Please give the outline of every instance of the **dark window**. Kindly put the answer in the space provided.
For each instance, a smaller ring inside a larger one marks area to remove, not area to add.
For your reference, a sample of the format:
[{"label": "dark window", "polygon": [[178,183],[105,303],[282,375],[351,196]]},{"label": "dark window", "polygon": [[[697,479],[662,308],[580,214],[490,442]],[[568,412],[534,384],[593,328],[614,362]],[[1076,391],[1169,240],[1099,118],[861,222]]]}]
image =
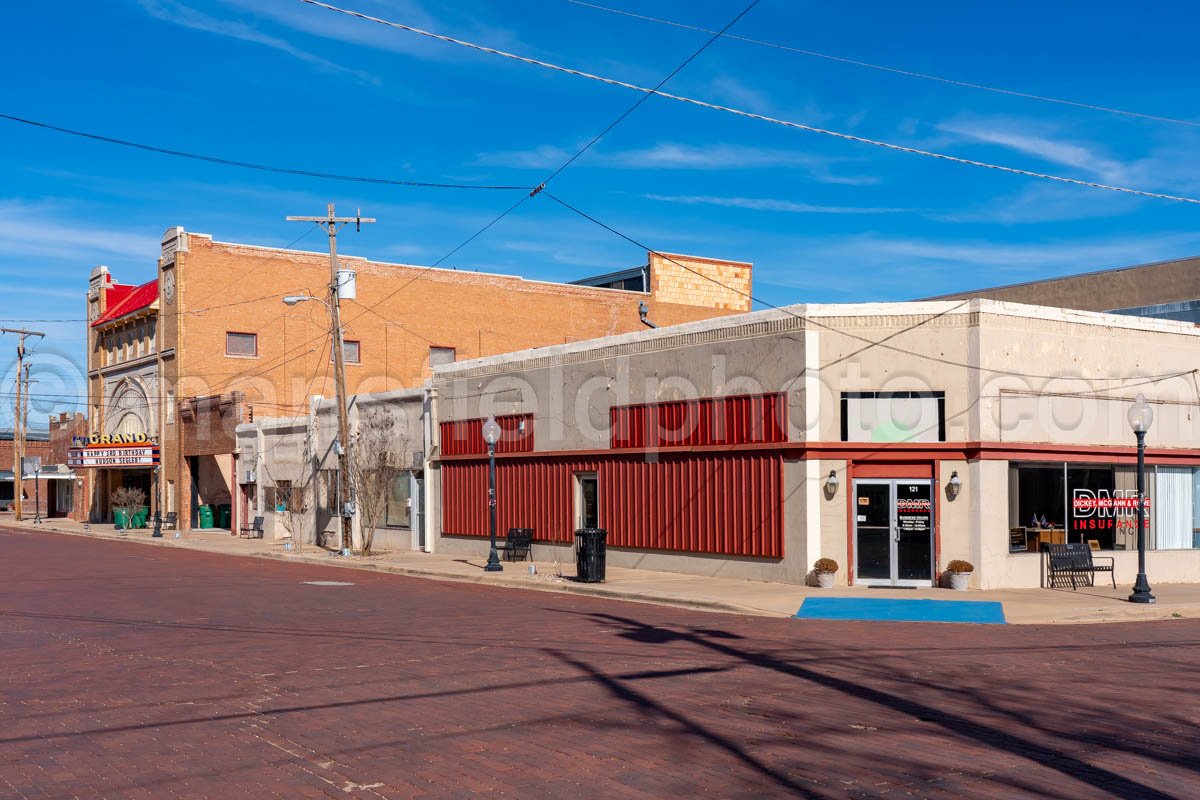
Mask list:
[{"label": "dark window", "polygon": [[300,512],[303,510],[302,487],[293,487],[291,481],[279,480],[275,485],[264,487],[264,505],[266,510],[278,513]]},{"label": "dark window", "polygon": [[257,335],[253,333],[245,333],[227,332],[226,337],[226,351],[227,355],[250,357],[257,356]]}]

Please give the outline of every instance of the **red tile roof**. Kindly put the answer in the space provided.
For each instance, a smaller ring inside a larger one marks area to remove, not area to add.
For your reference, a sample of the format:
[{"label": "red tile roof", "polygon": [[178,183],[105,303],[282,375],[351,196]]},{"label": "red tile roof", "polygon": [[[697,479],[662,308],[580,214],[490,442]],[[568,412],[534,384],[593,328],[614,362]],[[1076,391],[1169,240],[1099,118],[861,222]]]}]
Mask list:
[{"label": "red tile roof", "polygon": [[107,310],[92,323],[93,327],[99,326],[130,314],[147,308],[158,299],[158,280],[156,279],[139,286],[132,286],[117,284],[110,286],[107,291]]}]

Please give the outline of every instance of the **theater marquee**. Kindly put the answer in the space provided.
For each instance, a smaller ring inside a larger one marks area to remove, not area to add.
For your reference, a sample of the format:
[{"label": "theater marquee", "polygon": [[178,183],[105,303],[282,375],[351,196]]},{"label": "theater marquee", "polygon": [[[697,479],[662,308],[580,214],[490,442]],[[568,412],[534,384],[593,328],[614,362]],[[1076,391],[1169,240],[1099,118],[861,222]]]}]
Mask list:
[{"label": "theater marquee", "polygon": [[74,437],[72,441],[74,446],[68,452],[68,466],[75,468],[116,468],[157,466],[160,462],[160,452],[158,444],[149,439],[145,434],[114,434],[110,435],[94,435],[87,437]]}]

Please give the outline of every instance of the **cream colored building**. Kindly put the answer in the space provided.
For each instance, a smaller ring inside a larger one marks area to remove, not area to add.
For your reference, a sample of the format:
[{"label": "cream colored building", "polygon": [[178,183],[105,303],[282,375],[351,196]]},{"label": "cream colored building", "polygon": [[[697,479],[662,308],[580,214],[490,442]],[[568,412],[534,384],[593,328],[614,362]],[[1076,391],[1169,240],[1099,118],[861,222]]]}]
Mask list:
[{"label": "cream colored building", "polygon": [[1042,584],[1044,543],[1085,542],[1115,558],[1117,582],[1132,583],[1136,568],[1134,504],[1112,501],[1134,495],[1135,441],[1125,414],[1136,393],[1145,393],[1158,415],[1148,442],[1150,581],[1200,580],[1200,397],[1196,374],[1200,333],[1192,324],[977,300],[798,306],[457,363],[434,370],[433,469],[428,477],[432,547],[477,555],[483,551],[486,457],[463,439],[489,414],[522,428],[497,458],[501,527],[533,527],[538,557],[570,560],[572,530],[587,522],[608,530],[611,564],[754,579],[802,582],[818,556],[839,561],[839,582],[930,586],[953,558],[973,563],[975,587],[1034,587]]}]

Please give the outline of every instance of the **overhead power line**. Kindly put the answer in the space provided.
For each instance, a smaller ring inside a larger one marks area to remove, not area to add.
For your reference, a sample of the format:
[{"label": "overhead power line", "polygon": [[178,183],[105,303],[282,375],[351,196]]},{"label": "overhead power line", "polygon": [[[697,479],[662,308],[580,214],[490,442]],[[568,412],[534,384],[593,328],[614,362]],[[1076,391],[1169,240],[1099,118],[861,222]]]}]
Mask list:
[{"label": "overhead power line", "polygon": [[[1044,102],[1070,106],[1083,109],[1187,126],[1200,127],[1200,121],[1187,120],[1132,111],[980,84],[902,69],[743,36],[727,34],[725,38],[827,60],[940,83]],[[565,0],[569,3],[587,8],[682,29],[703,33],[712,33],[710,29],[577,0]]]},{"label": "overhead power line", "polygon": [[[547,191],[544,195],[571,212],[634,245],[655,254],[680,268],[750,301],[799,319],[803,319],[815,325],[863,342],[868,345],[852,355],[872,347],[881,347],[899,353],[942,364],[1015,377],[1034,379],[1063,379],[1063,375],[1049,375],[1002,370],[990,370],[982,366],[908,350],[887,343],[888,339],[896,338],[899,334],[895,332],[882,340],[877,340],[820,322],[816,319],[798,314],[790,309],[759,298],[748,292],[728,285],[717,279],[641,242]],[[1151,383],[1196,373],[1196,368],[1161,375],[1147,376],[1146,381]],[[1128,380],[1121,377],[1096,377],[1082,379],[1111,381]],[[959,309],[970,301],[963,301],[951,310]],[[916,327],[924,323],[917,323]]]},{"label": "overhead power line", "polygon": [[1028,177],[1145,197],[1200,205],[1200,199],[1154,192],[1072,178],[970,159],[869,138],[781,119],[697,99],[656,90],[619,80],[504,51],[341,8],[316,0],[298,0],[304,3],[349,16],[505,58],[610,85],[662,97],[695,106],[804,131],[899,152],[922,156],[973,167],[989,169]]},{"label": "overhead power line", "polygon": [[62,127],[21,117],[0,113],[0,119],[83,138],[160,154],[234,167],[289,175],[374,184],[431,188],[474,190],[519,190],[528,191],[530,187],[507,185],[491,185],[424,182],[331,173],[293,168],[279,167],[175,150]]},{"label": "overhead power line", "polygon": [[[429,268],[436,268],[510,214],[541,191],[551,182],[635,111],[647,100],[707,49],[711,45],[758,4],[759,0],[753,0],[720,30],[713,32],[709,39],[664,77],[658,83],[651,92],[644,94],[634,103],[566,160],[534,189],[510,206],[433,263]],[[420,273],[411,280],[414,280],[424,273]]]}]

